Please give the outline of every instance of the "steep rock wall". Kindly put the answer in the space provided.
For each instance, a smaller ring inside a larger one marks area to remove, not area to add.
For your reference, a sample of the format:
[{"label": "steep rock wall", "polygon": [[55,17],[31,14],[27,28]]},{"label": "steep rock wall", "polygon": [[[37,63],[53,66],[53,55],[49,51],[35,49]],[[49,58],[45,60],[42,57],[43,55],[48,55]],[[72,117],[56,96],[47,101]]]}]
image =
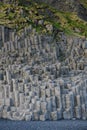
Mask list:
[{"label": "steep rock wall", "polygon": [[12,30],[2,26],[0,28],[0,40],[1,44],[0,55],[0,117],[13,120],[48,120],[71,119],[82,119],[86,120],[87,118],[87,65],[86,61],[87,57],[87,43],[86,39],[83,39],[75,37],[66,37],[63,32],[59,32],[59,41],[55,41],[52,36],[40,35],[30,26],[24,29],[22,34],[19,36]]}]

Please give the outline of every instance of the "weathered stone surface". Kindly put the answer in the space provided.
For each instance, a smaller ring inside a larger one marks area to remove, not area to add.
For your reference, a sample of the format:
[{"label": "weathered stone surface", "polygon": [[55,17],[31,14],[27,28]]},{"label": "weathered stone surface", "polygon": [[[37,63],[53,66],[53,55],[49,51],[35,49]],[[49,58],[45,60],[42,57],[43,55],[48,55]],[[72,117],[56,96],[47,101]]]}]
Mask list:
[{"label": "weathered stone surface", "polygon": [[37,34],[35,30],[32,30],[32,27],[26,28],[23,33],[19,36],[14,33],[9,37],[5,39],[5,30],[2,26],[2,39],[3,43],[0,49],[0,117],[9,119],[14,120],[39,120],[43,121],[48,120],[73,119],[80,119],[87,120],[87,80],[87,61],[85,53],[87,48],[86,47],[86,39],[83,39],[74,37],[66,37],[63,32],[59,32],[60,38],[59,42],[53,41],[52,36],[46,36]]}]

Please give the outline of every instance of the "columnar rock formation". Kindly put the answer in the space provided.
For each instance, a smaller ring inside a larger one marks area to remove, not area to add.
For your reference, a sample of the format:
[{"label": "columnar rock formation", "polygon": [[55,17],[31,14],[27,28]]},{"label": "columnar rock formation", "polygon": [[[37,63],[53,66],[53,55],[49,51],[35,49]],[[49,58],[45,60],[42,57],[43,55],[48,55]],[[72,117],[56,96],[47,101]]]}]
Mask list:
[{"label": "columnar rock formation", "polygon": [[[77,80],[78,81],[72,81],[71,83],[69,79],[66,84],[66,80],[68,79],[63,79],[55,80],[55,82],[51,82],[53,81],[49,79],[46,81],[42,81],[42,82],[35,78],[39,78],[31,75],[25,76],[25,80],[23,79],[17,80],[15,79],[9,80],[11,78],[10,76],[10,72],[8,69],[6,77],[8,80],[7,82],[9,83],[3,85],[1,82],[1,84],[0,90],[1,88],[0,95],[0,115],[1,117],[10,119],[15,120],[42,120],[42,121],[46,120],[50,120],[69,119],[82,119],[86,120],[87,118],[86,109],[87,111],[87,84],[85,79],[81,81],[82,80],[78,77],[74,77],[78,79]],[[26,77],[27,79],[28,77],[32,80],[29,82],[26,81]],[[77,79],[73,79],[72,77],[72,80],[76,80]],[[10,80],[11,84],[9,82]]]},{"label": "columnar rock formation", "polygon": [[19,36],[12,30],[4,27],[0,27],[0,84],[0,117],[13,120],[48,120],[71,119],[82,119],[86,120],[87,118],[87,66],[86,62],[87,54],[87,44],[86,39],[75,38],[71,37],[66,37],[63,32],[59,32],[59,41],[55,41],[52,36],[46,36],[38,34],[30,25],[29,27],[24,29],[23,33]]}]

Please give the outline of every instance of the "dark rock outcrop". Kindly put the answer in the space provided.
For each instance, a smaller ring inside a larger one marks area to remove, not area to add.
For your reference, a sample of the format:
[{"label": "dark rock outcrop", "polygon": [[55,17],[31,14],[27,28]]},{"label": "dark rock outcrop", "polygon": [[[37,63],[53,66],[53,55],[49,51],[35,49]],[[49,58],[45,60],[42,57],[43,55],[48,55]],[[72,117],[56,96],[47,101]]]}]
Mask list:
[{"label": "dark rock outcrop", "polygon": [[43,1],[45,0],[38,0],[40,1],[36,0],[38,2],[44,2],[48,4],[49,4],[54,7],[60,11],[73,12],[77,12],[79,17],[86,21],[87,21],[87,10],[83,5],[81,1],[82,0],[49,0],[51,1],[47,0]]}]

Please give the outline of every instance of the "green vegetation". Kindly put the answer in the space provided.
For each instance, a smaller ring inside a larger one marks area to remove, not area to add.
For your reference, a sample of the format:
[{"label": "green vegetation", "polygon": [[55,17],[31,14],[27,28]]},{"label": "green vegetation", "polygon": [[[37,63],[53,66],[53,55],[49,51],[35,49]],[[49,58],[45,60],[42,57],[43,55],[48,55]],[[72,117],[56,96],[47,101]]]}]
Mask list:
[{"label": "green vegetation", "polygon": [[[33,27],[36,28],[37,31],[41,33],[53,33],[53,31],[57,30],[61,30],[68,34],[69,35],[74,34],[72,35],[85,36],[87,37],[87,22],[79,18],[77,14],[75,12],[69,13],[71,12],[60,12],[52,7],[48,5],[43,3],[41,4],[34,2],[31,0],[29,0],[25,2],[24,3],[20,0],[20,4],[19,5],[11,4],[4,4],[0,3],[0,25],[4,25],[10,27],[10,28],[14,28],[18,31],[17,32],[23,31],[21,30],[26,26],[28,26],[32,24]],[[87,6],[87,2],[84,1],[86,0],[81,0],[82,4],[86,7]],[[48,25],[54,28],[52,29],[50,31],[47,27]]]},{"label": "green vegetation", "polygon": [[80,0],[82,4],[86,9],[87,7],[87,1],[85,0]]}]

